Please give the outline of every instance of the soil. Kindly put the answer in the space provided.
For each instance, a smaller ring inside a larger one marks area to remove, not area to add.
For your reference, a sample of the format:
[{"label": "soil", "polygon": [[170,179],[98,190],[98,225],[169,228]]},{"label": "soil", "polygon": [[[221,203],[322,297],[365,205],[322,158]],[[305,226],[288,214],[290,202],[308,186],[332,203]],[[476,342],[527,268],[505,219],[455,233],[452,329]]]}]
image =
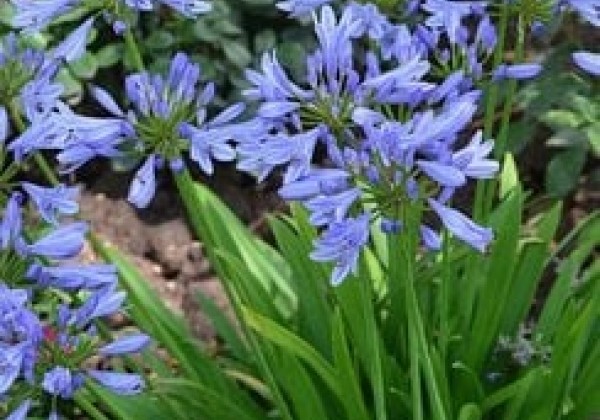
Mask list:
[{"label": "soil", "polygon": [[[126,200],[132,174],[115,172],[104,164],[95,164],[78,175],[78,181],[82,187],[80,204],[83,217],[90,222],[93,230],[101,238],[118,247],[137,267],[170,308],[186,318],[196,336],[209,343],[215,339],[211,326],[199,309],[196,296],[200,292],[213,299],[221,308],[226,309],[228,305],[222,288],[203,253],[202,245],[193,236],[185,220],[183,206],[179,199],[175,187],[166,174],[159,174],[157,193],[148,208],[140,210],[133,207]],[[211,179],[196,177],[202,182],[208,183],[241,219],[250,225],[256,231],[264,233],[264,215],[267,211],[282,206],[274,191],[256,186],[232,167],[222,165]],[[92,251],[88,249],[86,259],[96,259]]]}]

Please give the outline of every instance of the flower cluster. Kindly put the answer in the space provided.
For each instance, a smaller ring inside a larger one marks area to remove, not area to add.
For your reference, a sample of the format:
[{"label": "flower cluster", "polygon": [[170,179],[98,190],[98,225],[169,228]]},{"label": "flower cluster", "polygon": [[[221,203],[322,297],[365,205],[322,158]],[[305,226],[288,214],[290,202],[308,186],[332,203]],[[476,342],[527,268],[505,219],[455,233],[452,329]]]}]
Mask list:
[{"label": "flower cluster", "polygon": [[0,396],[15,411],[7,418],[24,419],[30,410],[39,414],[50,408],[52,418],[58,418],[57,409],[60,401],[72,398],[88,378],[116,392],[124,394],[138,393],[144,386],[140,375],[108,370],[95,370],[97,356],[106,358],[139,351],[148,344],[149,338],[142,334],[127,335],[115,340],[96,332],[96,321],[122,310],[125,294],[118,290],[116,268],[109,265],[76,263],[72,261],[81,251],[88,228],[84,222],[65,222],[65,216],[72,217],[78,213],[78,189],[61,184],[49,188],[23,181],[20,172],[22,163],[33,152],[48,146],[44,141],[69,143],[69,132],[56,130],[56,115],[69,109],[61,100],[62,86],[54,79],[62,62],[74,60],[82,54],[91,24],[88,20],[60,44],[45,52],[25,47],[17,35],[9,34],[0,41],[0,140]]},{"label": "flower cluster", "polygon": [[17,28],[21,28],[26,32],[34,32],[42,30],[51,24],[58,18],[66,14],[77,10],[86,15],[94,15],[98,12],[102,12],[106,20],[112,24],[115,33],[119,34],[124,32],[130,24],[134,22],[135,13],[152,11],[163,5],[171,8],[185,17],[192,18],[208,12],[212,9],[210,2],[202,0],[68,0],[10,0],[16,12],[12,24]]},{"label": "flower cluster", "polygon": [[[334,262],[332,281],[335,285],[356,269],[360,250],[369,242],[371,223],[378,223],[387,234],[400,234],[412,208],[434,215],[453,235],[482,252],[492,239],[492,231],[476,224],[449,204],[453,194],[470,179],[490,178],[497,172],[498,163],[488,158],[493,144],[478,131],[465,143],[462,133],[467,130],[477,110],[480,93],[475,84],[485,75],[478,58],[492,50],[495,41],[494,30],[480,3],[429,0],[422,6],[433,13],[425,23],[412,31],[405,25],[394,25],[372,5],[349,4],[338,19],[332,8],[324,6],[314,23],[319,46],[307,61],[307,82],[305,86],[293,82],[273,54],[264,54],[261,72],[249,70],[246,75],[253,86],[244,93],[258,104],[257,119],[265,128],[264,135],[238,139],[239,168],[263,178],[280,166],[286,167],[280,194],[283,198],[302,202],[311,211],[310,222],[324,230],[312,255],[315,260]],[[439,249],[441,239],[433,224],[421,222],[420,229],[423,244],[430,249]],[[434,56],[442,37],[455,46],[447,57]],[[481,20],[472,37],[461,22],[472,15]],[[510,66],[504,65],[504,77],[524,75]],[[448,4],[438,8],[440,1]]]},{"label": "flower cluster", "polygon": [[[77,189],[60,185],[56,187],[45,187],[23,182],[6,198],[0,225],[0,352],[0,396],[12,402],[23,400],[11,419],[25,418],[27,410],[42,400],[38,396],[46,394],[56,408],[56,400],[71,399],[88,377],[119,394],[137,393],[144,387],[140,375],[106,370],[95,370],[94,365],[86,361],[98,356],[108,357],[140,351],[148,344],[149,338],[142,334],[127,335],[110,342],[96,332],[96,320],[120,312],[126,295],[117,289],[116,267],[100,264],[76,264],[68,261],[78,255],[83,246],[88,226],[82,222],[61,222],[61,215],[72,215],[78,212]],[[40,217],[33,219],[27,210],[31,210]]]}]

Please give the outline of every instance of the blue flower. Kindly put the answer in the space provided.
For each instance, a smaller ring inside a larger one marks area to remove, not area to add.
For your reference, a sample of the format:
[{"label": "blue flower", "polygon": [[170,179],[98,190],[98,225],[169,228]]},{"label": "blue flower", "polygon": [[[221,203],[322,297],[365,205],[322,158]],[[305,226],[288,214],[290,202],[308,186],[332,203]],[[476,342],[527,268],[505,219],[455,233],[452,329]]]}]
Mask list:
[{"label": "blue flower", "polygon": [[429,227],[425,225],[420,225],[420,234],[423,244],[427,249],[435,251],[441,249],[442,242],[441,238],[439,234]]},{"label": "blue flower", "polygon": [[88,230],[88,225],[83,222],[77,222],[58,227],[40,239],[30,244],[26,243],[23,239],[17,240],[16,248],[23,254],[29,256],[40,256],[53,259],[66,259],[74,257],[80,252],[83,247],[86,234]]},{"label": "blue flower", "polygon": [[193,18],[211,11],[212,7],[211,3],[201,0],[160,0],[160,2],[172,8],[177,11],[184,16],[188,18]]},{"label": "blue flower", "polygon": [[31,405],[32,401],[29,399],[27,399],[21,403],[18,408],[14,410],[5,420],[26,420],[28,412],[29,412]]},{"label": "blue flower", "polygon": [[75,30],[52,51],[52,54],[55,59],[63,59],[68,62],[71,62],[79,58],[84,54],[88,37],[94,22],[94,18],[89,18]]},{"label": "blue flower", "polygon": [[536,77],[540,73],[542,69],[542,65],[535,63],[525,63],[521,64],[516,64],[510,65],[502,64],[495,69],[492,77],[496,80],[509,79],[524,80]]},{"label": "blue flower", "polygon": [[455,236],[481,252],[484,252],[486,248],[493,238],[493,234],[491,229],[482,227],[476,224],[460,212],[443,205],[433,199],[429,199],[428,202],[430,206],[440,218],[445,227]]},{"label": "blue flower", "polygon": [[58,225],[58,215],[74,215],[78,213],[79,207],[76,200],[80,190],[76,187],[68,187],[62,184],[55,187],[41,187],[28,182],[22,182],[21,185],[25,191],[36,205],[39,215],[46,221],[54,225]]},{"label": "blue flower", "polygon": [[144,387],[144,383],[142,379],[139,375],[135,374],[113,372],[107,371],[89,370],[87,374],[101,385],[120,395],[134,395],[140,393]]},{"label": "blue flower", "polygon": [[82,375],[72,371],[69,369],[62,366],[55,366],[44,374],[43,380],[41,385],[44,390],[51,395],[59,397],[63,399],[71,399],[74,394],[84,383],[84,379]]},{"label": "blue flower", "polygon": [[460,1],[438,0],[426,0],[422,6],[422,9],[432,14],[426,21],[426,25],[432,28],[445,30],[449,40],[452,44],[456,44],[463,28],[462,23],[462,19],[473,14],[481,14],[485,7],[486,3],[482,1],[478,2],[474,1]]},{"label": "blue flower", "polygon": [[5,108],[2,106],[0,106],[0,144],[2,144],[7,140],[9,133],[9,124],[8,115]]},{"label": "blue flower", "polygon": [[572,58],[579,68],[592,75],[600,77],[600,53],[593,53],[585,51],[579,51],[572,54]]},{"label": "blue flower", "polygon": [[27,32],[34,32],[39,31],[47,26],[58,16],[67,12],[75,6],[78,2],[77,0],[10,0],[15,7],[16,13],[11,23],[17,28],[22,28]]},{"label": "blue flower", "polygon": [[150,339],[146,334],[133,334],[125,336],[119,338],[113,342],[100,348],[98,352],[100,355],[107,356],[113,356],[139,352],[149,345]]},{"label": "blue flower", "polygon": [[6,205],[2,219],[0,223],[0,249],[6,249],[11,246],[12,246],[15,240],[20,237],[22,228],[21,202],[22,198],[21,193],[12,193]]},{"label": "blue flower", "polygon": [[331,278],[332,285],[338,285],[347,277],[350,272],[356,273],[361,249],[368,243],[369,233],[370,214],[363,214],[355,218],[350,218],[337,222],[332,223],[319,239],[315,241],[315,249],[310,255],[312,259],[316,261],[327,262],[331,261],[335,263]]},{"label": "blue flower", "polygon": [[566,0],[567,4],[578,13],[579,13],[581,17],[596,27],[600,27],[600,6],[598,0]]},{"label": "blue flower", "polygon": [[28,268],[26,275],[27,278],[34,281],[41,287],[51,287],[66,290],[93,290],[102,288],[115,286],[118,280],[117,275],[117,271],[114,266],[105,264],[87,264],[59,266],[46,266],[35,263]]},{"label": "blue flower", "polygon": [[278,8],[291,14],[289,16],[295,17],[307,15],[317,8],[323,5],[332,1],[333,0],[288,0],[284,1],[281,1],[275,4]]},{"label": "blue flower", "polygon": [[37,316],[26,307],[29,301],[29,295],[27,291],[20,289],[10,289],[4,283],[0,283],[0,395],[5,393],[20,375],[30,379],[33,375],[33,366],[37,357],[37,348],[42,336],[41,324]]},{"label": "blue flower", "polygon": [[331,195],[320,195],[305,202],[305,206],[311,212],[310,221],[314,226],[323,226],[342,221],[347,215],[350,208],[360,197],[360,189],[353,188],[346,191]]},{"label": "blue flower", "polygon": [[145,162],[136,173],[130,187],[127,200],[139,208],[146,208],[154,196],[156,189],[156,180],[155,176],[156,162],[156,155],[150,155]]},{"label": "blue flower", "polygon": [[321,127],[306,132],[293,135],[278,134],[265,136],[247,141],[242,141],[237,148],[239,155],[238,169],[254,174],[261,180],[265,179],[277,166],[287,165],[284,181],[286,184],[292,182],[309,173],[312,158],[317,141],[322,132]]},{"label": "blue flower", "polygon": [[482,142],[483,135],[481,131],[477,131],[473,136],[469,144],[452,155],[452,164],[463,172],[465,176],[476,179],[490,179],[498,172],[499,168],[498,162],[486,157],[492,152],[493,146],[493,141]]},{"label": "blue flower", "polygon": [[279,195],[284,199],[290,201],[304,201],[319,195],[329,195],[344,191],[349,187],[348,179],[350,174],[344,170],[340,169],[327,169],[315,168],[306,176],[282,186],[279,190]]}]

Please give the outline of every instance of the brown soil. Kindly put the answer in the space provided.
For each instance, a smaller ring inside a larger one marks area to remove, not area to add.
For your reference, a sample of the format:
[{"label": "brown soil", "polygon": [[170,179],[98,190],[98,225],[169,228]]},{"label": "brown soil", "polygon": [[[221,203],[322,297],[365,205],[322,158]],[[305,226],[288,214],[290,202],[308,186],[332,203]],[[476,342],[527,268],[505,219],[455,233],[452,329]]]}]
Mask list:
[{"label": "brown soil", "polygon": [[[116,173],[104,165],[95,165],[79,175],[83,185],[80,204],[83,217],[90,222],[93,230],[99,237],[118,247],[133,262],[171,309],[182,315],[187,319],[197,337],[211,342],[214,338],[211,327],[200,311],[196,299],[197,293],[201,292],[214,300],[222,309],[228,306],[220,283],[211,271],[208,262],[203,254],[202,246],[193,236],[185,220],[183,206],[172,183],[165,174],[160,174],[156,196],[148,208],[141,210],[136,209],[125,200],[132,175]],[[214,178],[201,180],[208,183],[240,218],[261,231],[264,212],[281,205],[274,193],[255,186],[230,167],[221,167]],[[89,250],[87,258],[95,258]]]}]

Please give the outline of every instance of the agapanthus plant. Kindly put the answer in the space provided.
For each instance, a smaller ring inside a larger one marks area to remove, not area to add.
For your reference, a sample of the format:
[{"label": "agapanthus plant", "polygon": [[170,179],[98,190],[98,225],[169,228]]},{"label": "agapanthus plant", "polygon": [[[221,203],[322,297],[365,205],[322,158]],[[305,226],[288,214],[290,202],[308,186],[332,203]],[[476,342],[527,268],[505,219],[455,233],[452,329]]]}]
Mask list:
[{"label": "agapanthus plant", "polygon": [[[60,110],[68,109],[60,97],[64,88],[54,80],[58,67],[82,55],[91,23],[86,22],[59,45],[47,52],[30,49],[14,33],[5,37],[0,45],[0,82],[4,88],[0,97],[0,202],[2,207],[0,225],[0,397],[5,403],[2,410],[15,410],[6,418],[25,419],[29,411],[57,418],[59,411],[68,408],[67,400],[72,400],[88,379],[121,394],[139,393],[145,384],[140,375],[98,367],[98,356],[107,360],[113,356],[140,351],[149,343],[149,337],[136,333],[113,340],[110,335],[97,333],[98,321],[123,310],[125,293],[118,290],[117,272],[113,266],[102,264],[83,264],[74,261],[83,249],[88,227],[83,221],[65,221],[78,213],[78,188],[58,184],[48,187],[21,180],[24,161],[45,146],[37,146],[54,132],[46,132],[52,125],[52,117]],[[50,182],[55,182],[55,175],[47,173]]]},{"label": "agapanthus plant", "polygon": [[[312,213],[311,220],[324,231],[313,254],[314,259],[336,263],[331,282],[338,283],[357,267],[359,252],[368,242],[370,224],[378,222],[387,233],[398,234],[408,222],[408,210],[435,214],[444,226],[457,237],[483,252],[493,236],[490,230],[477,225],[450,205],[453,193],[470,179],[491,178],[498,169],[498,164],[488,158],[493,145],[477,131],[467,143],[461,133],[467,130],[477,110],[480,93],[474,86],[474,80],[459,70],[441,78],[428,61],[429,49],[419,36],[413,36],[406,27],[395,28],[406,33],[406,44],[400,49],[385,50],[384,37],[370,36],[384,31],[372,31],[361,12],[364,6],[354,5],[344,10],[339,20],[331,7],[325,6],[314,24],[320,47],[307,59],[307,85],[300,85],[290,79],[273,54],[263,56],[262,73],[250,70],[247,77],[254,86],[245,95],[259,103],[257,119],[270,129],[260,137],[238,139],[239,168],[263,178],[278,166],[286,166],[284,184],[280,191],[284,199],[302,201]],[[440,238],[433,226],[422,221],[420,228],[424,246],[439,248]],[[365,37],[371,38],[371,48],[365,50],[359,42]],[[382,19],[383,26],[392,24]]]}]

